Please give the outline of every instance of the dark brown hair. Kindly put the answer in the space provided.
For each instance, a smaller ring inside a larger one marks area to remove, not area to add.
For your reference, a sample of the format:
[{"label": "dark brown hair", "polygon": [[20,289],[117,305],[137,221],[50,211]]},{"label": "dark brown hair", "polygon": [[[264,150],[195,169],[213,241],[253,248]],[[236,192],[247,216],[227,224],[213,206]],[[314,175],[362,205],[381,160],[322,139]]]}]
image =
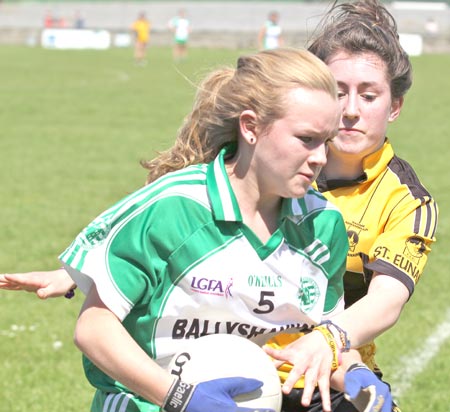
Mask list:
[{"label": "dark brown hair", "polygon": [[373,53],[380,57],[385,63],[392,96],[394,98],[399,98],[405,95],[412,83],[412,67],[408,56],[401,46],[395,20],[383,4],[376,0],[357,0],[359,1],[341,3],[335,0],[315,30],[309,42],[308,50],[327,63],[333,55],[341,51],[353,54]]}]

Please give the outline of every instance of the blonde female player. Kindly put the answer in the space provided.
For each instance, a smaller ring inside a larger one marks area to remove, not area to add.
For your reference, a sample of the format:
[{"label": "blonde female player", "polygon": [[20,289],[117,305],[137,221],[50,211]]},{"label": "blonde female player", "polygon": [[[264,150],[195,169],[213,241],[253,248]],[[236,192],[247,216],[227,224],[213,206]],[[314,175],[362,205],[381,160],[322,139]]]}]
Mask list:
[{"label": "blonde female player", "polygon": [[257,389],[262,382],[237,377],[203,382],[193,386],[173,378],[164,367],[183,342],[208,333],[234,333],[262,342],[288,325],[303,328],[316,324],[326,315],[331,316],[343,309],[343,277],[347,248],[347,237],[340,212],[311,187],[326,159],[327,144],[337,132],[340,114],[335,81],[325,64],[308,52],[278,49],[239,58],[237,69],[225,69],[214,72],[201,84],[194,106],[172,149],[145,165],[149,170],[148,185],[119,202],[88,225],[60,257],[66,269],[87,296],[76,326],[75,341],[83,353],[87,379],[97,388],[91,411],[98,412],[114,404],[122,411],[152,411],[223,412],[248,411],[236,406],[232,396]]},{"label": "blonde female player", "polygon": [[[353,346],[361,347],[362,358],[368,366],[379,373],[374,360],[375,347],[371,340],[395,324],[424,269],[431,246],[434,241],[437,218],[437,206],[408,164],[396,156],[386,135],[388,124],[399,117],[405,95],[411,84],[411,67],[408,57],[399,44],[395,21],[378,1],[368,0],[334,6],[311,42],[310,50],[327,63],[338,82],[341,105],[343,111],[339,133],[330,146],[327,163],[317,181],[319,190],[339,206],[344,215],[351,247],[347,259],[347,272],[344,279],[346,303],[349,307],[339,318],[332,319],[338,327],[345,331]],[[311,333],[281,352],[271,354],[299,367],[293,369],[285,365],[281,370],[286,380],[285,391],[290,394],[284,408],[300,408],[301,398],[304,410],[322,411],[321,402],[325,402],[324,411],[332,407],[314,390],[317,380],[322,387],[329,382],[329,351],[322,336],[317,333]],[[34,290],[41,298],[61,295],[75,285],[64,270],[50,272],[32,272],[25,275],[12,275],[3,277],[3,287]],[[297,387],[298,378],[307,368],[300,362],[304,359],[316,359],[316,374],[309,374],[304,389]],[[334,409],[352,410],[342,393],[344,386],[339,383],[341,392],[332,392],[332,404]],[[361,380],[369,372],[360,367],[348,376],[361,375]],[[340,345],[339,333],[335,326],[330,326]],[[283,345],[291,341],[287,338],[276,343]],[[354,390],[355,385],[347,387],[347,391]],[[332,379],[343,373],[340,369]],[[359,333],[365,334],[361,339],[357,338]],[[328,365],[323,357],[328,356]],[[306,407],[312,401],[310,409]]]}]

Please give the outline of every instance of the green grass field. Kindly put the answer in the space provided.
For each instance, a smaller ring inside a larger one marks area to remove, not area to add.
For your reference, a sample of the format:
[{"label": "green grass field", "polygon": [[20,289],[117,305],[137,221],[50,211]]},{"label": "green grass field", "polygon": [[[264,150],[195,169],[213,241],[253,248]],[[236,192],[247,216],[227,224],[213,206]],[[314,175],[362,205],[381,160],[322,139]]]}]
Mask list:
[{"label": "green grass field", "polygon": [[[176,66],[172,63],[170,48],[150,49],[148,66],[134,67],[129,49],[117,49],[106,51],[47,51],[39,48],[1,47],[0,52],[1,97],[0,122],[0,212],[0,272],[16,272],[56,268],[58,255],[84,226],[109,205],[144,184],[145,174],[138,161],[151,157],[171,144],[184,115],[189,111],[195,90],[194,83],[210,69],[225,63],[233,64],[240,52],[231,50],[193,49],[187,61]],[[449,266],[450,224],[447,138],[450,127],[450,80],[448,73],[450,55],[414,57],[415,81],[401,117],[392,127],[389,134],[398,154],[409,160],[440,204],[440,218],[438,238],[425,273],[397,326],[379,339],[379,362],[398,394],[403,412],[448,412],[450,403],[449,380],[450,360],[449,329],[450,305],[445,280]],[[0,350],[1,412],[73,412],[88,411],[93,391],[83,376],[79,352],[72,343],[74,324],[83,299],[79,292],[73,300],[59,299],[39,301],[35,296],[21,292],[0,291]]]}]

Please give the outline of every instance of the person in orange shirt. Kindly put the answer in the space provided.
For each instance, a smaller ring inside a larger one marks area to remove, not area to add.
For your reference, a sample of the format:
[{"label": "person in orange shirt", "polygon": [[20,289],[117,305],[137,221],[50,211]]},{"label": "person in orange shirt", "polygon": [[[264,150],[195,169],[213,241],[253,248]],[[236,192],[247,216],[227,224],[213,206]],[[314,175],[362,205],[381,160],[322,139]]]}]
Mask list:
[{"label": "person in orange shirt", "polygon": [[138,17],[133,23],[131,28],[134,34],[135,41],[134,44],[134,58],[136,63],[140,65],[146,65],[146,57],[148,45],[150,38],[151,23],[147,19],[145,12],[141,12]]}]

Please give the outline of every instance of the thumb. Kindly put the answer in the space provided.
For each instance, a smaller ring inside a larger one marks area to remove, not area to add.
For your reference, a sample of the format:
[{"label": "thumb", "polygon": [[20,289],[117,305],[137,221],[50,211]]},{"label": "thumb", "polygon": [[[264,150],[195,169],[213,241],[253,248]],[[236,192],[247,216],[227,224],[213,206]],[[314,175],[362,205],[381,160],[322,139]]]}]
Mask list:
[{"label": "thumb", "polygon": [[39,298],[43,300],[48,299],[46,298],[52,297],[52,289],[51,285],[49,286],[45,286],[47,287],[37,289],[36,293]]},{"label": "thumb", "polygon": [[237,377],[232,377],[230,378],[225,378],[219,379],[222,388],[232,397],[234,397],[238,395],[247,393],[252,392],[260,388],[263,384],[263,382],[259,380],[251,378]]}]

